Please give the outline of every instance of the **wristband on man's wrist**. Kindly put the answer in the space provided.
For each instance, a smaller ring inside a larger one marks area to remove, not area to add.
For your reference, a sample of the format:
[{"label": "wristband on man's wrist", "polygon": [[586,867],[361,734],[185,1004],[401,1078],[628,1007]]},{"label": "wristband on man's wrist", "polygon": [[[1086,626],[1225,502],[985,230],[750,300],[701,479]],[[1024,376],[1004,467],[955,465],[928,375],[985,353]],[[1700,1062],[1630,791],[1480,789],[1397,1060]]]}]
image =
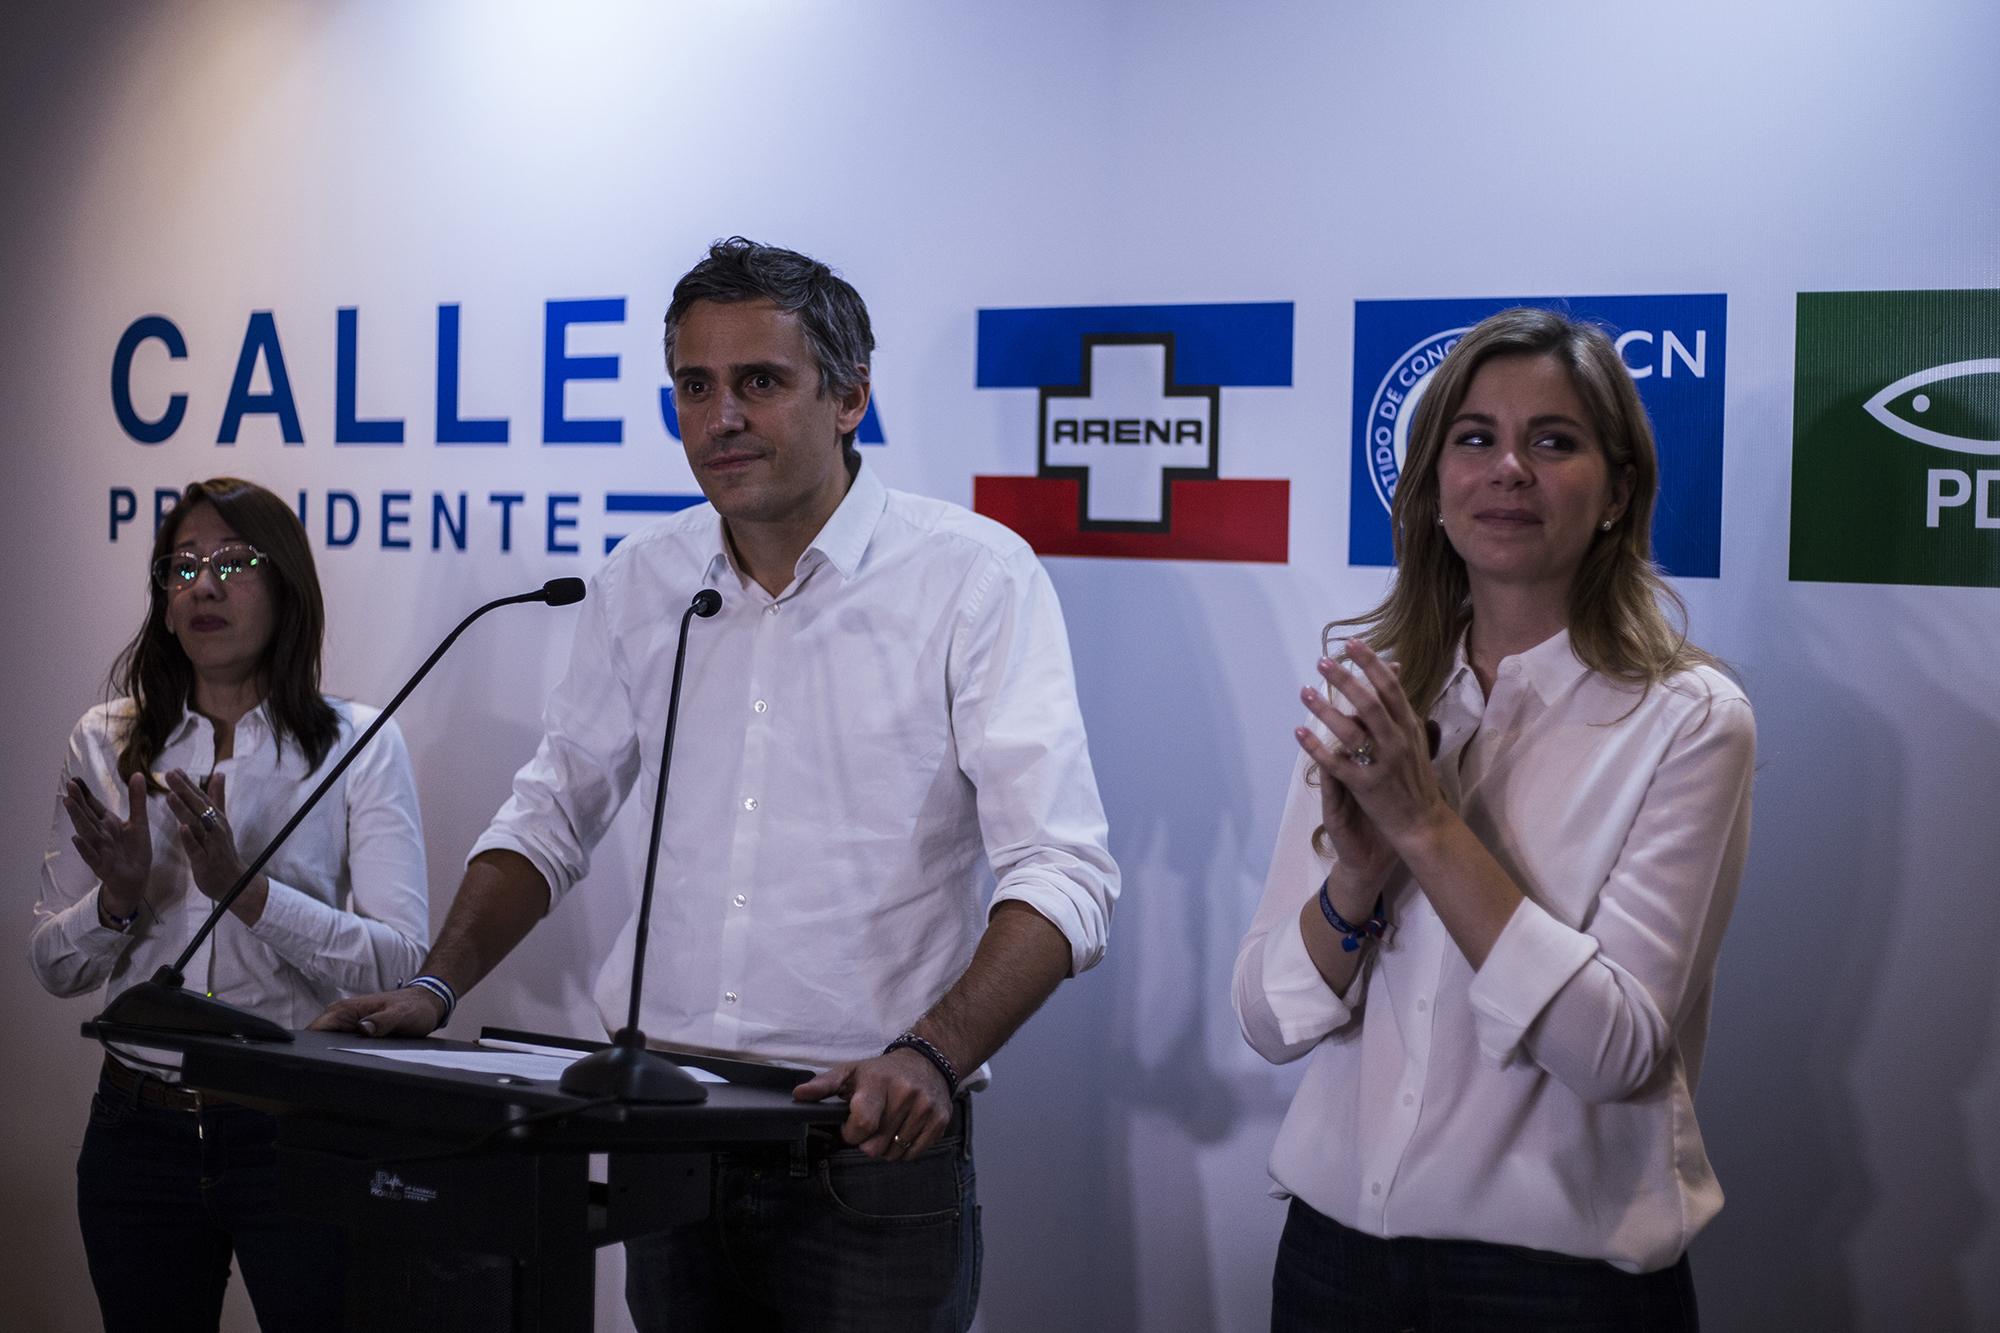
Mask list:
[{"label": "wristband on man's wrist", "polygon": [[1318,896],[1319,906],[1328,923],[1341,937],[1341,949],[1346,952],[1355,952],[1365,944],[1383,937],[1389,928],[1384,914],[1385,898],[1379,894],[1368,919],[1358,925],[1348,922],[1334,907],[1328,891],[1331,876],[1321,884]]},{"label": "wristband on man's wrist", "polygon": [[945,1080],[949,1095],[955,1096],[959,1080],[957,1072],[952,1062],[937,1046],[913,1031],[905,1031],[884,1048],[883,1054],[887,1055],[899,1049],[909,1049],[914,1051],[934,1066]]},{"label": "wristband on man's wrist", "polygon": [[433,975],[423,974],[403,982],[398,989],[417,988],[427,991],[440,1000],[445,1009],[436,1026],[441,1027],[448,1023],[457,1004],[457,993],[448,983]]}]

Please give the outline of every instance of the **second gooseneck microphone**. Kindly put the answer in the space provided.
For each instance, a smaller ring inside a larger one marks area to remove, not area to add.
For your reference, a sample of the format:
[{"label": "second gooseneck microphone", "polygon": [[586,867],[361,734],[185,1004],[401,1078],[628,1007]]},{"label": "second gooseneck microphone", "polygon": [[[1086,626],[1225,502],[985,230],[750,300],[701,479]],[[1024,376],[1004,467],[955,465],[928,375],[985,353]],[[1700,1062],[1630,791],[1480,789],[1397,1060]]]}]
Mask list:
[{"label": "second gooseneck microphone", "polygon": [[705,587],[695,595],[682,618],[670,694],[660,772],[636,934],[627,1024],[614,1034],[611,1045],[570,1065],[559,1082],[560,1090],[571,1095],[644,1103],[693,1103],[707,1100],[707,1089],[661,1053],[650,1051],[639,1021],[644,969],[660,850],[665,804],[690,626],[693,619],[713,617],[722,605],[720,593]]}]

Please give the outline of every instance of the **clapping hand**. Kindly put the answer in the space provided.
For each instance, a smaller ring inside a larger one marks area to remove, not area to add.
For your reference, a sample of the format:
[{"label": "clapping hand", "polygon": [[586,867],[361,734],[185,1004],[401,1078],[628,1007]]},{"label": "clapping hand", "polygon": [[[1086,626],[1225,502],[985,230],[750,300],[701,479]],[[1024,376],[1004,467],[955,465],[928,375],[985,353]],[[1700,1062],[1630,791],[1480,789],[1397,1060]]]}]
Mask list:
[{"label": "clapping hand", "polygon": [[152,843],[146,803],[147,791],[145,774],[136,772],[127,782],[129,813],[126,819],[119,821],[80,778],[69,779],[62,791],[62,802],[74,830],[72,842],[83,860],[100,882],[100,911],[108,917],[123,918],[135,913],[143,899],[152,864]]},{"label": "clapping hand", "polygon": [[179,835],[194,881],[203,894],[217,901],[235,884],[244,867],[234,843],[233,831],[226,817],[225,778],[221,773],[210,774],[205,787],[199,785],[185,772],[177,769],[166,774],[168,804],[181,826]]}]

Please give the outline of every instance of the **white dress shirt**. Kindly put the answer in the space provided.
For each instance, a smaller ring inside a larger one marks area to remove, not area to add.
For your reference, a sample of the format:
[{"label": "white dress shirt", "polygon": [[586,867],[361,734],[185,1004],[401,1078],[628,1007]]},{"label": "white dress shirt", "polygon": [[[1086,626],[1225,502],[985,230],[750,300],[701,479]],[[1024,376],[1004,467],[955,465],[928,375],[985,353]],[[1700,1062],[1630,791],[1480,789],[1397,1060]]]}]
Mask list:
[{"label": "white dress shirt", "polygon": [[1393,934],[1377,944],[1345,998],[1331,991],[1306,952],[1297,917],[1331,866],[1309,844],[1321,807],[1303,762],[1295,771],[1265,894],[1235,965],[1234,1002],[1246,1040],[1273,1063],[1312,1057],[1270,1158],[1273,1180],[1323,1214],[1369,1235],[1475,1239],[1601,1259],[1637,1273],[1672,1265],[1723,1202],[1693,1113],[1720,941],[1735,899],[1748,839],[1755,728],[1747,700],[1726,677],[1705,667],[1677,675],[1643,694],[1585,669],[1563,633],[1502,663],[1488,699],[1462,657],[1431,714],[1443,731],[1435,770],[1448,800],[1526,896],[1475,974],[1416,884],[1400,868],[1386,889]]},{"label": "white dress shirt", "polygon": [[[473,853],[504,847],[528,858],[560,899],[586,874],[592,850],[635,782],[652,807],[681,616],[696,591],[713,586],[723,595],[719,614],[692,624],[669,786],[641,1017],[647,1036],[660,1045],[814,1065],[872,1056],[934,1004],[969,962],[993,904],[1021,900],[1064,932],[1078,972],[1102,956],[1118,882],[1077,703],[1066,633],[1053,588],[1031,549],[1008,529],[953,505],[885,489],[864,465],[834,515],[797,562],[791,583],[775,598],[735,568],[714,509],[695,506],[628,537],[598,571],[577,625],[568,672],[546,706],[544,740]],[[625,1025],[640,882],[608,890],[629,895],[633,910],[599,972],[594,993],[608,1031]]]},{"label": "white dress shirt", "polygon": [[[186,985],[290,1028],[302,1028],[339,997],[394,987],[417,971],[429,932],[425,851],[411,766],[400,732],[391,721],[266,865],[269,897],[255,926],[228,913],[185,968]],[[71,844],[72,827],[58,799],[43,864],[29,955],[39,980],[53,995],[74,996],[100,988],[106,1001],[179,956],[215,905],[195,886],[167,798],[157,793],[146,802],[154,858],[139,918],[122,933],[100,923],[98,881]],[[295,739],[279,748],[262,705],[236,722],[231,757],[216,762],[213,723],[191,711],[174,730],[154,766],[157,774],[181,768],[201,783],[210,772],[224,774],[226,813],[239,855],[247,863],[285,823],[380,710],[329,698],[339,720],[338,737],[313,771]],[[114,816],[125,819],[129,799],[116,762],[133,705],[122,699],[90,709],[72,731],[62,781],[81,777]]]}]

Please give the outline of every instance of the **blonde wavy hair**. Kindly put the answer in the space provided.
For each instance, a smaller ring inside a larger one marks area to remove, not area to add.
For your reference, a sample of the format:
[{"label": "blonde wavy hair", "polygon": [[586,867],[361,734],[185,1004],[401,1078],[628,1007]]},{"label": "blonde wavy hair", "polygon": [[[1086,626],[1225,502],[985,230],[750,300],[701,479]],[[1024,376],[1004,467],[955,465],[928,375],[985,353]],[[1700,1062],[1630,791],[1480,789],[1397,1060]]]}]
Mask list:
[{"label": "blonde wavy hair", "polygon": [[1660,481],[1655,440],[1635,384],[1605,330],[1550,310],[1522,307],[1499,312],[1476,325],[1449,351],[1415,410],[1406,462],[1391,505],[1391,524],[1398,571],[1385,600],[1362,616],[1328,623],[1322,642],[1336,647],[1343,630],[1356,631],[1375,650],[1400,662],[1403,688],[1420,715],[1428,715],[1453,666],[1455,650],[1471,619],[1468,571],[1440,523],[1438,468],[1448,430],[1479,367],[1497,356],[1548,356],[1563,366],[1586,409],[1613,475],[1629,468],[1630,502],[1609,531],[1595,533],[1569,592],[1568,623],[1573,653],[1591,670],[1645,689],[1696,665],[1721,666],[1715,658],[1688,642],[1686,607],[1651,557],[1651,526]]}]

